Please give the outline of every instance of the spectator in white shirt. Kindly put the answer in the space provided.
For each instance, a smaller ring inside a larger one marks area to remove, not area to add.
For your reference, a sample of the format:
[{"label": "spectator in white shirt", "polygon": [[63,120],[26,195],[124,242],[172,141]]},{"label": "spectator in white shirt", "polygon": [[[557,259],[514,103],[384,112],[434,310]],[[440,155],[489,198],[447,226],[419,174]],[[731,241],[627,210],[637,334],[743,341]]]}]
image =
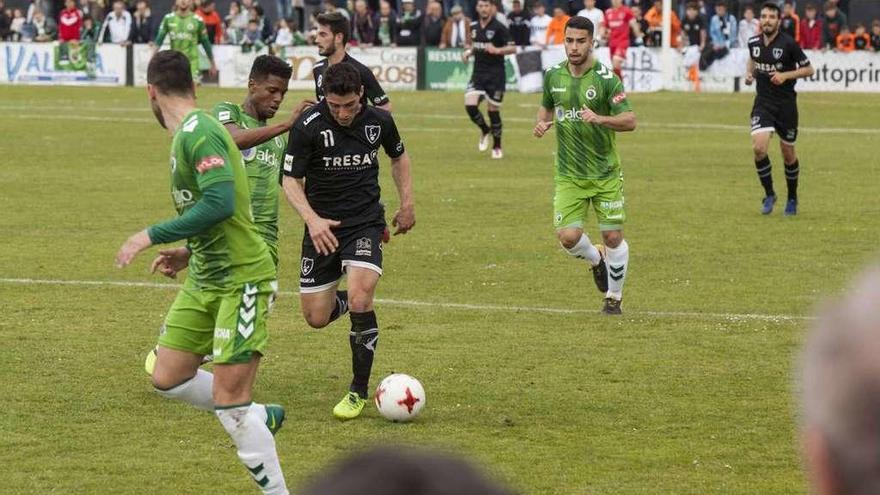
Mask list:
[{"label": "spectator in white shirt", "polygon": [[754,9],[751,5],[746,5],[743,10],[742,20],[739,22],[738,37],[738,46],[742,48],[748,47],[748,40],[753,37],[761,33],[760,22],[755,18]]},{"label": "spectator in white shirt", "polygon": [[113,5],[113,9],[106,17],[98,38],[100,44],[107,41],[106,37],[109,30],[109,42],[116,44],[125,44],[129,40],[132,23],[132,19],[131,15],[125,8],[125,3],[121,0],[116,0]]},{"label": "spectator in white shirt", "polygon": [[595,33],[593,38],[598,41],[604,40],[604,12],[600,9],[596,8],[596,0],[583,0],[584,8],[577,13],[578,16],[584,17],[592,21]]},{"label": "spectator in white shirt", "polygon": [[533,15],[531,19],[531,41],[533,46],[545,46],[546,42],[546,33],[552,18],[546,14],[545,7],[543,3],[539,1],[533,5]]}]

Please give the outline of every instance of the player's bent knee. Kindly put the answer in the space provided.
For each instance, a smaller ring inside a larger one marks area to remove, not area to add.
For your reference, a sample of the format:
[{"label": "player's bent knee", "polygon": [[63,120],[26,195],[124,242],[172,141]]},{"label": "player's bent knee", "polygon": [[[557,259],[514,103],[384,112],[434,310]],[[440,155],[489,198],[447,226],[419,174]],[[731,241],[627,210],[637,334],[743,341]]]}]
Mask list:
[{"label": "player's bent knee", "polygon": [[582,235],[582,231],[575,229],[565,229],[557,231],[557,236],[560,243],[564,248],[569,249],[573,248],[579,241]]},{"label": "player's bent knee", "polygon": [[305,320],[308,325],[312,328],[318,329],[326,327],[329,323],[330,315],[329,313],[318,311],[314,311],[303,309],[303,315]]},{"label": "player's bent knee", "polygon": [[349,288],[348,299],[349,307],[350,311],[358,313],[371,311],[373,308],[373,299],[372,294],[364,291],[354,291]]},{"label": "player's bent knee", "polygon": [[611,231],[602,231],[603,241],[606,246],[611,248],[615,248],[619,246],[623,240],[623,236],[622,231],[616,230]]}]

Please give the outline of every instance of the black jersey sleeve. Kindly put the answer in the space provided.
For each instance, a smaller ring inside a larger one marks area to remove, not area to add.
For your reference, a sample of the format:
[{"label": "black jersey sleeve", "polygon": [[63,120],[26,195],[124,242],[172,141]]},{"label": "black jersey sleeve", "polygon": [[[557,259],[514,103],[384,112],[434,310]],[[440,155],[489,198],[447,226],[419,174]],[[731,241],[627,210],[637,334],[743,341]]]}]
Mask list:
[{"label": "black jersey sleeve", "polygon": [[496,31],[493,41],[494,46],[499,47],[503,47],[509,44],[513,44],[514,43],[511,37],[508,29],[502,24],[498,23],[499,24]]},{"label": "black jersey sleeve", "polygon": [[790,46],[792,61],[797,64],[798,67],[805,67],[810,66],[810,61],[804,52],[801,46],[792,38],[790,42]]},{"label": "black jersey sleeve", "polygon": [[379,106],[387,104],[390,100],[373,73],[368,67],[362,66],[361,74],[362,82],[367,100],[375,106]]},{"label": "black jersey sleeve", "polygon": [[305,177],[307,168],[309,162],[313,151],[312,140],[303,126],[297,125],[291,129],[288,140],[288,146],[284,161],[282,172],[285,176],[293,177],[298,179]]},{"label": "black jersey sleeve", "polygon": [[383,126],[382,146],[385,152],[391,159],[395,159],[401,156],[405,151],[404,145],[395,122],[391,115],[386,113],[387,117],[384,119]]}]

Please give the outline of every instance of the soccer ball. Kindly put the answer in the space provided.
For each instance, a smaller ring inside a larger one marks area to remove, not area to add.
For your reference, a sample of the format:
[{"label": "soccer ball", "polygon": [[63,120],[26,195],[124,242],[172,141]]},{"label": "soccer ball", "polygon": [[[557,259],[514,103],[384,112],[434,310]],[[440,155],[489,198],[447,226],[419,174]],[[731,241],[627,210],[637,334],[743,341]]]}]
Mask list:
[{"label": "soccer ball", "polygon": [[422,384],[417,379],[405,374],[392,374],[382,380],[376,389],[374,396],[374,401],[377,409],[384,418],[394,422],[404,422],[409,421],[416,417],[424,407],[426,399]]}]

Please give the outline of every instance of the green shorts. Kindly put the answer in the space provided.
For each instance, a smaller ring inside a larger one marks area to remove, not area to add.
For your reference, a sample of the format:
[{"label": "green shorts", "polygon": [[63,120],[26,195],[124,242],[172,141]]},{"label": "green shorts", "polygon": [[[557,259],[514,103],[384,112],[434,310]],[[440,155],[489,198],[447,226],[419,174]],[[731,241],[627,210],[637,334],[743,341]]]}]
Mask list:
[{"label": "green shorts", "polygon": [[605,179],[580,179],[565,177],[555,177],[554,213],[554,226],[557,230],[575,227],[582,228],[587,214],[587,208],[591,204],[597,216],[600,231],[621,230],[625,219],[623,184],[623,177],[622,172],[618,175]]},{"label": "green shorts", "polygon": [[227,290],[198,288],[188,279],[178,294],[169,311],[158,344],[167,348],[203,355],[212,354],[214,362],[220,364],[236,364],[249,362],[255,353],[264,354],[268,339],[266,321],[277,290],[277,281],[265,281]]}]

